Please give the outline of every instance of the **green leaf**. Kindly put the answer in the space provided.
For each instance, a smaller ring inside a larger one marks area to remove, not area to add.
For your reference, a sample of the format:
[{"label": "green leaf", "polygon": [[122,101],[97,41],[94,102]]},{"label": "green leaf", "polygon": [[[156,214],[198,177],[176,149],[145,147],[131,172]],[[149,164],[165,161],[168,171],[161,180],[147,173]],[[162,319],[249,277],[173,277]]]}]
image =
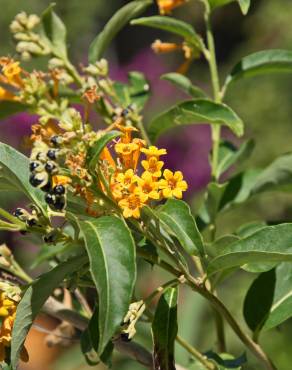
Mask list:
[{"label": "green leaf", "polygon": [[166,225],[166,228],[177,238],[184,249],[191,255],[204,255],[204,247],[202,237],[198,229],[194,218],[191,213],[190,207],[183,201],[174,199],[170,199],[158,210],[157,215],[163,226]]},{"label": "green leaf", "polygon": [[21,192],[25,194],[31,201],[41,209],[45,216],[47,212],[47,208],[42,191],[38,189],[31,186],[29,182],[29,178],[30,174],[29,169],[29,159],[25,156],[11,147],[3,143],[0,143],[0,183],[2,178],[4,178],[10,182],[16,190]]},{"label": "green leaf", "polygon": [[137,19],[131,21],[131,25],[135,25],[146,26],[159,29],[170,32],[182,37],[189,43],[193,45],[201,50],[203,49],[203,42],[200,36],[196,32],[194,28],[189,24],[185,22],[171,17],[165,16],[153,16],[149,17],[145,17]]},{"label": "green leaf", "polygon": [[175,370],[174,349],[175,339],[178,331],[177,320],[177,288],[168,288],[160,298],[156,309],[152,325],[152,330],[154,345],[154,369],[157,370],[161,369],[166,370]]},{"label": "green leaf", "polygon": [[50,271],[42,275],[37,279],[28,287],[17,308],[16,317],[14,324],[12,333],[11,352],[11,361],[13,369],[16,369],[23,344],[30,328],[34,320],[40,311],[42,307],[57,286],[58,287],[69,274],[78,270],[87,262],[87,256],[80,257],[79,255],[78,257],[62,263]]},{"label": "green leaf", "polygon": [[286,50],[274,49],[257,52],[247,56],[242,59],[239,63],[235,65],[231,72],[228,76],[225,83],[225,88],[233,82],[239,79],[247,77],[251,77],[264,74],[279,73],[292,73],[292,51]]},{"label": "green leaf", "polygon": [[253,140],[248,140],[241,145],[238,149],[234,147],[231,143],[225,141],[220,144],[219,153],[219,159],[216,174],[216,178],[218,178],[233,165],[237,162],[240,162],[241,165],[244,160],[248,159],[253,151],[255,144]]},{"label": "green leaf", "polygon": [[211,7],[211,9],[215,9],[215,8],[223,6],[231,2],[236,1],[234,0],[208,0],[209,3]]},{"label": "green leaf", "polygon": [[110,131],[108,132],[107,132],[98,139],[93,145],[90,149],[89,151],[87,160],[89,161],[89,170],[94,171],[99,159],[100,154],[106,145],[111,141],[122,134],[118,131]]},{"label": "green leaf", "polygon": [[127,311],[131,300],[136,278],[136,274],[135,245],[131,234],[123,220],[113,216],[106,216],[91,220],[79,221],[79,225],[83,235],[90,263],[90,271],[98,292],[99,300],[99,337],[98,354],[103,353],[105,347],[119,327],[121,322]]},{"label": "green leaf", "polygon": [[108,22],[105,26],[101,33],[98,34],[91,44],[89,50],[89,62],[94,63],[102,58],[106,49],[110,43],[119,31],[132,19],[140,15],[148,6],[152,4],[152,0],[137,0],[129,3],[124,6],[118,10]]},{"label": "green leaf", "polygon": [[206,97],[206,93],[200,88],[192,84],[192,83],[189,78],[179,73],[176,73],[172,72],[174,73],[169,73],[165,74],[160,77],[162,80],[166,80],[190,95],[195,98],[202,97]]},{"label": "green leaf", "polygon": [[67,59],[67,54],[66,37],[67,33],[65,25],[62,21],[53,10],[54,5],[50,5],[43,13],[42,16],[43,36],[51,48],[54,54],[63,59]]},{"label": "green leaf", "polygon": [[245,15],[247,14],[251,4],[251,0],[237,0],[241,9],[242,13]]},{"label": "green leaf", "polygon": [[244,264],[257,262],[275,262],[292,261],[292,224],[287,223],[274,226],[270,226],[263,228],[249,236],[238,241],[230,245],[223,249],[220,255],[211,261],[208,267],[208,273],[212,274],[218,271],[230,268],[230,267],[243,266]]},{"label": "green leaf", "polygon": [[292,316],[292,264],[288,262],[279,265],[276,269],[276,284],[274,298],[272,306],[269,317],[264,326],[264,330],[270,329],[280,324]]},{"label": "green leaf", "polygon": [[242,121],[231,108],[223,104],[216,103],[210,100],[204,99],[196,99],[192,100],[181,102],[156,117],[148,126],[149,137],[154,141],[163,133],[168,130],[181,125],[209,123],[214,124],[224,125],[230,128],[237,136],[241,136],[243,133],[243,123]]},{"label": "green leaf", "polygon": [[28,111],[28,106],[18,102],[10,101],[1,101],[0,104],[0,119],[2,120],[12,115],[17,113],[24,112]]},{"label": "green leaf", "polygon": [[289,153],[279,157],[268,166],[258,175],[254,184],[251,190],[252,193],[258,193],[266,191],[281,190],[292,190],[292,153]]},{"label": "green leaf", "polygon": [[253,282],[250,287],[247,293],[244,301],[243,314],[246,322],[249,328],[258,336],[259,333],[268,317],[273,301],[276,279],[275,269],[265,272],[261,273]]},{"label": "green leaf", "polygon": [[199,215],[200,217],[204,222],[204,223],[208,224],[214,221],[218,212],[221,208],[220,206],[228,184],[226,183],[220,184],[213,182],[212,182],[208,184],[206,193],[205,194],[205,201],[199,211]]}]

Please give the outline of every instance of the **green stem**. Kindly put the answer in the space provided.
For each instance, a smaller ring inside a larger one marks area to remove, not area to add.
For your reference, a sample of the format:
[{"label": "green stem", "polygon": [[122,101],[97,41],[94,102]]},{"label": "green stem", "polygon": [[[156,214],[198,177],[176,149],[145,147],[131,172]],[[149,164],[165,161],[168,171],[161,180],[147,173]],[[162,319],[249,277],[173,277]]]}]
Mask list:
[{"label": "green stem", "polygon": [[150,138],[149,137],[147,133],[143,123],[142,120],[139,120],[137,123],[138,129],[140,130],[142,138],[146,141],[147,145],[150,146],[151,144]]}]

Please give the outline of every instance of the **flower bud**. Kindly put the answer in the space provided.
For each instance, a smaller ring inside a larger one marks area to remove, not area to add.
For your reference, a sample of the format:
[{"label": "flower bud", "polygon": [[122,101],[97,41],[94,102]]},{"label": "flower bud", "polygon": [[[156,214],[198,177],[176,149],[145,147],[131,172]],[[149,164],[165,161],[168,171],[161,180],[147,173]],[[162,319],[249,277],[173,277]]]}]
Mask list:
[{"label": "flower bud", "polygon": [[0,245],[0,255],[6,258],[10,258],[11,254],[12,254],[10,250],[6,245],[7,244],[4,244]]},{"label": "flower bud", "polygon": [[16,20],[13,20],[10,25],[10,30],[12,33],[16,33],[24,31],[24,29],[22,25]]},{"label": "flower bud", "polygon": [[24,12],[20,12],[22,13],[17,14],[15,18],[16,22],[17,21],[24,26],[26,26],[28,19],[28,17],[26,13]]},{"label": "flower bud", "polygon": [[27,24],[26,25],[29,30],[33,29],[34,27],[40,23],[40,19],[37,15],[33,14],[28,16]]},{"label": "flower bud", "polygon": [[62,67],[64,66],[64,62],[61,59],[57,58],[51,58],[48,63],[48,65],[49,69],[53,69]]},{"label": "flower bud", "polygon": [[18,41],[29,41],[31,40],[28,34],[23,32],[18,32],[14,34],[14,39]]}]

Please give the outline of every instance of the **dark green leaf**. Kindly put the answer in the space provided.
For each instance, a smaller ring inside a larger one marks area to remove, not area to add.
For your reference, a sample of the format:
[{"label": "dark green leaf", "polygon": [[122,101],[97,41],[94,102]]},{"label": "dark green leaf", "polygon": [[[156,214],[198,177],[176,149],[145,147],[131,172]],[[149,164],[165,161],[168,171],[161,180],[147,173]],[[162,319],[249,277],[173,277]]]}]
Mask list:
[{"label": "dark green leaf", "polygon": [[12,334],[11,351],[11,362],[14,370],[16,369],[23,344],[30,328],[34,320],[40,311],[42,307],[55,288],[58,287],[69,274],[78,270],[87,262],[87,256],[80,257],[72,259],[60,264],[50,271],[42,275],[29,286],[21,300],[18,306]]},{"label": "dark green leaf", "polygon": [[177,288],[168,288],[160,298],[157,307],[152,325],[152,329],[154,345],[154,366],[155,370],[175,370],[174,349],[175,338],[176,338],[178,328],[177,323]]},{"label": "dark green leaf", "polygon": [[46,210],[47,208],[44,200],[44,196],[41,190],[32,187],[29,182],[29,178],[30,174],[29,169],[29,159],[25,156],[11,147],[3,143],[0,143],[0,183],[2,177],[9,181],[17,191],[24,193],[31,201],[41,209],[44,215],[48,212]]},{"label": "dark green leaf", "polygon": [[224,125],[230,128],[236,135],[241,136],[243,133],[243,123],[241,120],[232,109],[223,104],[216,103],[210,100],[204,99],[196,99],[192,100],[181,102],[156,117],[149,125],[148,130],[150,138],[154,141],[164,132],[170,129],[181,125],[209,123],[214,124]]},{"label": "dark green leaf", "polygon": [[276,279],[275,269],[265,272],[261,273],[253,282],[250,287],[247,293],[244,301],[243,314],[246,322],[249,328],[258,336],[259,332],[262,328],[269,315],[269,314],[273,301]]},{"label": "dark green leaf", "polygon": [[108,22],[105,26],[101,33],[94,39],[90,46],[89,53],[89,62],[94,63],[102,58],[106,49],[117,33],[132,19],[140,15],[152,2],[152,0],[137,0],[129,3],[124,6],[118,10]]},{"label": "dark green leaf", "polygon": [[108,132],[107,132],[98,139],[93,145],[90,149],[89,151],[87,160],[89,161],[89,170],[94,171],[99,159],[100,154],[106,145],[111,141],[122,134],[118,131],[110,131]]},{"label": "dark green leaf", "polygon": [[199,215],[202,220],[207,224],[208,224],[214,221],[218,212],[220,209],[220,205],[226,189],[228,183],[220,184],[213,182],[212,182],[208,184],[206,193],[205,194],[205,201],[199,211]]},{"label": "dark green leaf", "polygon": [[[10,101],[1,101],[0,104],[0,119],[2,120],[7,117],[17,113],[24,112],[28,111],[28,106],[18,102]],[[12,123],[12,125],[15,124],[17,123]]]},{"label": "dark green leaf", "polygon": [[231,83],[241,78],[248,77],[252,77],[258,75],[274,73],[292,73],[292,51],[286,50],[270,49],[272,50],[266,50],[254,53],[245,57],[234,67],[229,75],[226,80],[225,84],[225,88]]},{"label": "dark green leaf", "polygon": [[234,0],[208,0],[209,3],[212,9],[216,9],[215,8],[223,6],[231,2],[236,1]]},{"label": "dark green leaf", "polygon": [[131,25],[135,25],[146,26],[159,29],[173,33],[182,37],[189,43],[200,49],[202,49],[203,42],[200,36],[199,36],[191,25],[185,22],[171,17],[165,16],[153,16],[149,17],[145,17],[137,19],[131,21]]},{"label": "dark green leaf", "polygon": [[225,353],[219,355],[215,352],[213,351],[209,351],[203,354],[210,359],[215,361],[219,365],[219,370],[224,370],[229,369],[240,370],[242,365],[247,362],[246,354],[244,353],[240,356],[238,358],[234,358],[234,357],[230,355]]},{"label": "dark green leaf", "polygon": [[286,262],[279,265],[276,269],[276,284],[274,298],[270,314],[264,326],[264,329],[270,329],[280,324],[292,316],[292,263]]},{"label": "dark green leaf", "polygon": [[192,83],[189,78],[179,73],[173,73],[175,72],[171,73],[168,73],[161,76],[161,79],[167,81],[171,83],[190,95],[195,98],[204,97],[206,97],[206,93],[200,88],[192,84]]},{"label": "dark green leaf", "polygon": [[166,204],[161,207],[157,213],[158,216],[161,221],[163,226],[166,225],[167,229],[177,238],[184,249],[191,255],[204,255],[204,247],[202,237],[198,229],[194,218],[191,213],[190,207],[183,201],[174,199],[169,199]]},{"label": "dark green leaf", "polygon": [[98,292],[99,300],[99,337],[98,354],[101,354],[119,326],[128,309],[131,300],[136,277],[135,245],[130,232],[123,220],[113,216],[106,216],[86,221],[79,221],[80,229],[82,232],[90,262],[90,270]]},{"label": "dark green leaf", "polygon": [[292,261],[292,224],[281,224],[274,226],[270,226],[263,228],[249,236],[238,241],[223,249],[221,255],[212,260],[208,268],[208,273],[211,274],[215,272],[237,266],[242,266],[247,263],[270,262],[275,262]]},{"label": "dark green leaf", "polygon": [[44,12],[42,16],[43,35],[53,51],[54,54],[63,59],[67,59],[66,35],[67,33],[65,25],[62,21],[56,14],[53,10],[54,5],[50,5]]}]

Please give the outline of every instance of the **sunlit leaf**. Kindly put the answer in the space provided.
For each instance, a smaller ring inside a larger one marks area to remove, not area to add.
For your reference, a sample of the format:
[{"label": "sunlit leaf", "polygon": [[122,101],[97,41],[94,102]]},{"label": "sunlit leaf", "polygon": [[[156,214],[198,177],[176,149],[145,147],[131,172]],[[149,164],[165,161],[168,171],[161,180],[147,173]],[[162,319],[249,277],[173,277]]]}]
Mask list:
[{"label": "sunlit leaf", "polygon": [[192,83],[189,78],[179,73],[173,73],[175,72],[171,73],[168,73],[161,76],[161,79],[167,81],[171,83],[185,92],[195,98],[202,97],[206,97],[206,93],[200,88],[192,84]]}]

